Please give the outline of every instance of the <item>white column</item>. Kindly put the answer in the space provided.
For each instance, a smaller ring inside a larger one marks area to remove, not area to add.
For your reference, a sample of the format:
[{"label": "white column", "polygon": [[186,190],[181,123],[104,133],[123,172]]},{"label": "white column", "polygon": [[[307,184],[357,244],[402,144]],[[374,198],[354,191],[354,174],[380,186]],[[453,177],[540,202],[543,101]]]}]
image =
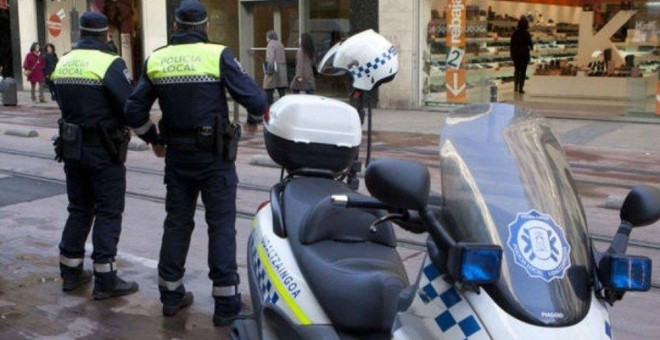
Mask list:
[{"label": "white column", "polygon": [[280,41],[284,44],[287,43],[282,39],[284,39],[282,33],[282,13],[281,7],[277,6],[273,6],[273,29],[277,34]]},{"label": "white column", "polygon": [[141,1],[142,5],[142,36],[144,37],[143,50],[143,54],[146,59],[154,50],[167,44],[168,40],[167,33],[167,27],[173,23],[167,23],[167,12],[166,1]]},{"label": "white column", "polygon": [[394,80],[381,86],[379,92],[379,96],[380,106],[386,108],[409,108],[414,107],[418,97],[418,93],[414,93],[414,89],[419,87],[416,83],[418,75],[414,77],[413,72],[419,72],[414,67],[416,55],[417,47],[415,43],[417,35],[417,26],[410,23],[417,23],[418,19],[414,17],[415,13],[415,1],[405,0],[381,0],[379,3],[379,33],[388,39],[397,49],[399,61],[399,70]]},{"label": "white column", "polygon": [[254,63],[255,65],[254,54],[250,50],[254,45],[254,17],[252,12],[244,5],[239,1],[237,5],[239,7],[238,11],[239,15],[239,37],[240,35],[239,44],[239,52],[234,52],[237,54],[245,72],[249,75],[254,78],[255,76]]},{"label": "white column", "polygon": [[[29,51],[30,47],[33,42],[38,42],[37,21],[36,4],[35,0],[22,0],[17,1],[18,11],[20,46],[20,58],[21,67],[25,57]],[[25,79],[23,79],[24,88],[29,88],[24,84],[28,84],[27,79],[21,72],[21,76]],[[40,42],[40,44],[44,44],[44,42]]]}]

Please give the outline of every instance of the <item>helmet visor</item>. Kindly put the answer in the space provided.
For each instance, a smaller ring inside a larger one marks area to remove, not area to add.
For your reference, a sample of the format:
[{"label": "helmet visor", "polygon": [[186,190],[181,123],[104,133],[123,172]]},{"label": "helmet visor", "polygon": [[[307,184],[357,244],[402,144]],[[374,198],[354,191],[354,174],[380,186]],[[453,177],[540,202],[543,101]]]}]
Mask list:
[{"label": "helmet visor", "polygon": [[334,66],[334,62],[336,54],[342,42],[336,44],[326,52],[324,56],[318,66],[318,70],[320,74],[331,76],[336,76],[346,74],[348,70],[341,68],[337,68]]}]

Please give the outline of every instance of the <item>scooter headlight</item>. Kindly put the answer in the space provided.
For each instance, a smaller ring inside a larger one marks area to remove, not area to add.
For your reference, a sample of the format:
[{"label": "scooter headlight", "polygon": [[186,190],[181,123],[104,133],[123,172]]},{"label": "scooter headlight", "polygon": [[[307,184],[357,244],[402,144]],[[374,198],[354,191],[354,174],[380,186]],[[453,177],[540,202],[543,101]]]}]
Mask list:
[{"label": "scooter headlight", "polygon": [[638,256],[619,255],[607,254],[601,261],[598,269],[599,273],[599,277],[604,287],[612,289],[616,291],[646,291],[650,289],[651,278],[652,270],[651,261],[648,257]]},{"label": "scooter headlight", "polygon": [[453,278],[460,282],[468,284],[487,284],[495,282],[500,276],[502,256],[502,251],[501,247],[496,245],[474,244],[467,244],[459,243],[450,249],[448,261],[448,269]]}]

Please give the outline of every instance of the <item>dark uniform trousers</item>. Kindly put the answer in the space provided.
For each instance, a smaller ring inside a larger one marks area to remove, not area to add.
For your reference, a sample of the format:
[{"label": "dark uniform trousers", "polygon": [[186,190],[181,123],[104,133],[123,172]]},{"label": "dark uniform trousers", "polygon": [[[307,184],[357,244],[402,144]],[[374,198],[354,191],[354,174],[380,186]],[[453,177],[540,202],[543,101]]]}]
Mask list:
[{"label": "dark uniform trousers", "polygon": [[[121,229],[122,215],[124,208],[124,199],[126,187],[126,171],[124,165],[114,162],[103,147],[99,145],[83,147],[81,161],[73,161],[65,160],[64,169],[65,170],[69,203],[68,209],[69,215],[64,228],[62,239],[59,246],[61,254],[68,258],[75,259],[83,259],[85,252],[85,243],[93,223],[94,227],[92,238],[94,249],[92,257],[95,264],[113,262],[117,253],[117,246]],[[97,282],[102,289],[114,287],[114,277],[110,277],[105,283],[102,277]],[[63,273],[78,269],[60,264]]]},{"label": "dark uniform trousers", "polygon": [[166,206],[167,217],[164,222],[164,231],[159,263],[159,275],[162,281],[181,283],[174,291],[160,285],[161,301],[165,304],[176,304],[182,299],[185,292],[182,282],[185,263],[194,226],[194,216],[197,200],[200,193],[204,205],[209,238],[208,253],[209,277],[213,282],[214,287],[238,286],[239,280],[236,264],[236,233],[235,229],[236,211],[236,194],[238,179],[234,162],[223,161],[222,156],[210,152],[173,150],[169,148],[166,156],[165,183],[167,187]]}]

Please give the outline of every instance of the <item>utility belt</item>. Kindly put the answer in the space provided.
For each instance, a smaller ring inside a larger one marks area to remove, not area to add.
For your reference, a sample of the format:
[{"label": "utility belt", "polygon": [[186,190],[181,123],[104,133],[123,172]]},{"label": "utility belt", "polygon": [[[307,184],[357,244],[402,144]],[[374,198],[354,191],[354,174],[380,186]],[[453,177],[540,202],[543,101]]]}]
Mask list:
[{"label": "utility belt", "polygon": [[203,126],[195,128],[185,129],[169,128],[162,118],[158,125],[162,143],[166,145],[168,149],[195,152],[200,151],[207,152],[211,152],[217,155],[222,155],[225,161],[235,161],[237,154],[238,144],[241,134],[241,129],[240,124],[235,123],[231,123],[227,125],[221,123],[220,119],[216,119],[216,123],[212,126]]},{"label": "utility belt", "polygon": [[114,161],[121,164],[125,162],[129,143],[131,135],[129,130],[126,127],[118,128],[115,123],[106,121],[101,121],[97,123],[96,128],[84,128],[77,124],[69,123],[61,119],[58,121],[59,129],[59,136],[54,143],[56,158],[60,163],[62,160],[73,161],[80,161],[82,154],[82,150],[83,146],[91,146],[100,145],[106,150]]}]

